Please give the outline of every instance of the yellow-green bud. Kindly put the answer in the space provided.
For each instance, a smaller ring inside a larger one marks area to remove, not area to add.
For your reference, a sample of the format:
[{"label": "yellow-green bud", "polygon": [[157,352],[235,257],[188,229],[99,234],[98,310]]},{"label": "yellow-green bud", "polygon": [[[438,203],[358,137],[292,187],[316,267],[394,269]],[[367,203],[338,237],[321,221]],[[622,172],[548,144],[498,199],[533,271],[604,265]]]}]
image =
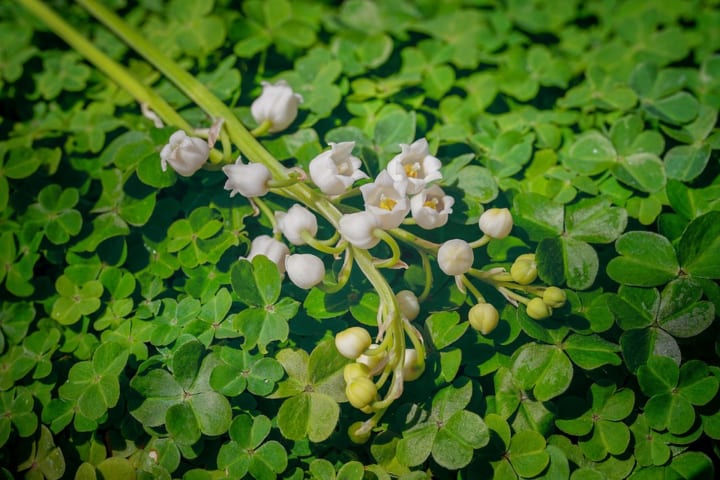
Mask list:
[{"label": "yellow-green bud", "polygon": [[567,298],[566,294],[564,290],[554,286],[549,286],[543,293],[542,299],[544,303],[545,303],[552,308],[561,308],[565,303]]},{"label": "yellow-green bud", "polygon": [[480,332],[484,335],[487,335],[493,331],[497,326],[499,322],[499,314],[496,308],[492,305],[488,303],[481,303],[475,305],[471,308],[468,316],[470,325],[476,330]]},{"label": "yellow-green bud", "polygon": [[351,382],[354,378],[362,377],[369,378],[370,372],[368,368],[365,364],[355,362],[347,364],[344,368],[343,374],[346,384]]},{"label": "yellow-green bud", "polygon": [[403,376],[404,380],[409,381],[413,381],[420,377],[424,371],[424,363],[421,365],[418,361],[418,355],[416,349],[406,349],[404,354],[403,371]]},{"label": "yellow-green bud", "polygon": [[398,304],[401,314],[409,321],[413,321],[418,316],[420,309],[418,298],[411,290],[402,290],[396,294]]},{"label": "yellow-green bud", "polygon": [[[356,444],[363,444],[367,442],[371,435],[372,429],[368,428],[365,432],[364,423],[366,422],[358,421],[350,425],[348,429],[348,435],[351,441]],[[363,430],[362,434],[359,430]]]},{"label": "yellow-green bud", "polygon": [[551,307],[546,304],[540,297],[536,297],[531,299],[527,305],[526,309],[528,316],[536,320],[541,320],[549,317],[552,313]]},{"label": "yellow-green bud", "polygon": [[338,333],[335,338],[335,344],[340,354],[349,359],[355,360],[371,345],[372,339],[369,333],[364,328],[358,327],[351,327]]},{"label": "yellow-green bud", "polygon": [[351,404],[356,408],[361,409],[371,404],[375,399],[377,395],[377,388],[373,381],[365,377],[357,377],[347,384],[345,390],[346,396]]},{"label": "yellow-green bud", "polygon": [[537,277],[537,266],[534,254],[524,254],[517,258],[511,267],[510,272],[512,279],[519,284],[524,285],[532,283]]}]

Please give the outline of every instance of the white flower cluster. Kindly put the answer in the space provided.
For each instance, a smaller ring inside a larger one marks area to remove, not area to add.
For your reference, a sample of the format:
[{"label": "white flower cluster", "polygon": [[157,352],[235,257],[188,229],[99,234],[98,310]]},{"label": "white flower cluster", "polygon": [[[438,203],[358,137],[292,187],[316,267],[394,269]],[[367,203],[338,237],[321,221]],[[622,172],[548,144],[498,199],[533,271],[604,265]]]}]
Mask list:
[{"label": "white flower cluster", "polygon": [[[423,138],[411,144],[400,144],[401,152],[393,158],[373,182],[362,185],[360,189],[366,210],[345,215],[341,218],[339,229],[342,236],[351,244],[360,248],[370,248],[378,243],[378,237],[374,233],[376,229],[388,230],[398,227],[410,212],[416,224],[425,229],[433,229],[445,226],[455,200],[444,193],[440,187],[431,183],[443,178],[440,170],[441,162],[429,153],[427,141]],[[331,188],[344,178],[366,178],[365,174],[357,170],[361,162],[350,154],[354,141],[332,145],[331,155],[322,154],[310,163],[311,180],[326,194],[338,194],[343,192]],[[333,158],[334,165],[341,165],[343,169],[337,168],[330,174],[325,166],[328,158]]]}]

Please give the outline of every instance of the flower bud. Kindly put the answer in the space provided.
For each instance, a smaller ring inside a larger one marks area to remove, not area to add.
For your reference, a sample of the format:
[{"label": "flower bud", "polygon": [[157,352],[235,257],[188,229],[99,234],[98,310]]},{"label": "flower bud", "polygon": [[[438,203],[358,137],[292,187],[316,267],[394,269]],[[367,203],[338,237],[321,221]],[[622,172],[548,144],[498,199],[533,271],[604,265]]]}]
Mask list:
[{"label": "flower bud", "polygon": [[532,283],[537,277],[537,266],[534,254],[524,254],[517,258],[511,267],[510,272],[512,279],[516,282],[522,285],[526,285]]},{"label": "flower bud", "polygon": [[413,321],[418,316],[420,309],[418,298],[411,290],[402,290],[397,293],[396,296],[401,315],[409,321]]},{"label": "flower bud", "polygon": [[549,286],[543,293],[542,299],[549,307],[554,308],[561,308],[565,303],[567,298],[566,294],[564,290],[554,286]]},{"label": "flower bud", "polygon": [[[377,372],[384,367],[387,362],[388,356],[386,351],[382,351],[374,354],[364,353],[357,358],[356,361],[363,364],[367,366],[371,374],[373,374]],[[368,352],[376,349],[380,346],[376,344],[372,344],[365,350]]]},{"label": "flower bud", "polygon": [[348,429],[348,436],[353,443],[360,445],[366,443],[369,439],[373,430],[365,427],[365,422],[361,421],[357,421],[352,424]]},{"label": "flower bud", "polygon": [[371,345],[372,341],[370,334],[364,328],[358,327],[351,327],[339,333],[335,336],[335,344],[340,354],[349,359],[355,360]]},{"label": "flower bud", "polygon": [[313,238],[317,233],[318,228],[317,219],[314,214],[304,207],[299,204],[295,204],[287,212],[275,211],[275,216],[278,230],[286,237],[288,241],[294,245],[304,245],[306,242],[302,237],[303,232],[308,232]]},{"label": "flower bud", "polygon": [[375,215],[367,211],[355,212],[357,213],[346,214],[341,217],[339,221],[339,231],[343,238],[355,247],[366,249],[371,248],[378,244],[380,240],[374,234],[375,229],[379,228],[380,225]]},{"label": "flower bud", "polygon": [[354,379],[359,377],[370,378],[370,372],[367,366],[364,364],[356,362],[346,364],[343,370],[344,379],[346,384],[348,384]]},{"label": "flower bud", "polygon": [[267,82],[262,82],[263,89],[261,95],[251,104],[251,113],[257,123],[261,124],[269,120],[271,124],[269,131],[274,133],[285,129],[294,121],[298,114],[298,106],[303,100],[302,96],[293,92],[292,88],[285,81],[281,80],[274,85]]},{"label": "flower bud", "polygon": [[247,260],[252,261],[253,258],[258,255],[264,255],[277,265],[280,273],[285,273],[285,257],[290,254],[288,247],[283,243],[267,235],[262,235],[253,239]]},{"label": "flower bud", "polygon": [[403,371],[403,376],[404,380],[409,381],[413,381],[420,377],[424,371],[424,364],[421,365],[418,361],[418,352],[414,349],[406,349],[404,354]]},{"label": "flower bud", "polygon": [[551,307],[546,304],[541,298],[537,297],[531,299],[527,305],[526,310],[529,317],[537,320],[541,320],[549,317],[552,313]]},{"label": "flower bud", "polygon": [[469,244],[465,241],[460,239],[451,239],[442,244],[438,251],[437,259],[440,269],[448,275],[454,276],[463,274],[471,269],[474,259],[473,251]]},{"label": "flower bud", "polygon": [[238,193],[247,198],[258,197],[265,195],[268,191],[268,183],[272,178],[270,171],[263,164],[255,163],[243,164],[239,157],[235,164],[222,166],[222,169],[228,178],[224,186],[224,190],[230,190],[230,197],[234,197]]},{"label": "flower bud", "polygon": [[192,175],[205,164],[209,156],[210,148],[205,140],[198,138],[188,136],[184,131],[178,130],[170,136],[169,143],[164,146],[160,153],[162,171],[166,171],[168,163],[179,175],[188,177]]},{"label": "flower bud", "polygon": [[323,261],[317,256],[310,254],[294,254],[286,257],[285,262],[287,273],[291,281],[297,286],[303,289],[309,289],[323,281],[325,274],[325,267]]},{"label": "flower bud", "polygon": [[506,208],[492,208],[487,210],[480,216],[479,223],[480,230],[486,235],[494,239],[501,239],[507,237],[512,229],[513,225],[513,219],[510,211]]},{"label": "flower bud", "polygon": [[346,396],[351,404],[356,408],[361,409],[370,405],[375,399],[377,395],[377,388],[374,382],[368,378],[364,377],[356,377],[351,382],[346,385],[345,392]]},{"label": "flower bud", "polygon": [[499,322],[499,314],[496,308],[492,305],[488,303],[481,303],[473,306],[469,312],[469,322],[472,327],[484,335],[487,335],[493,331],[497,326]]}]

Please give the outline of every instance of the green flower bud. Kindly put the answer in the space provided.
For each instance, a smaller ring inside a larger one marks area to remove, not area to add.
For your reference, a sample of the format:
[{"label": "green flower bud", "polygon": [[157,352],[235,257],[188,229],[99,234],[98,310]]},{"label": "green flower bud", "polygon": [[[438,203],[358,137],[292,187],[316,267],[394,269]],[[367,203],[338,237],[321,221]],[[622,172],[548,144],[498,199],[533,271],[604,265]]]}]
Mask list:
[{"label": "green flower bud", "polygon": [[361,409],[371,404],[375,399],[377,395],[377,388],[374,382],[368,378],[364,377],[357,377],[347,384],[345,391],[346,396],[351,404],[356,408]]},{"label": "green flower bud", "polygon": [[565,303],[567,298],[566,294],[564,290],[554,286],[549,286],[543,293],[542,299],[544,303],[545,303],[552,308],[561,308]]},{"label": "green flower bud", "polygon": [[470,310],[468,317],[470,325],[476,330],[480,332],[484,335],[487,335],[493,331],[497,326],[499,322],[499,314],[496,308],[492,305],[488,303],[481,303],[473,306]]},{"label": "green flower bud", "polygon": [[511,267],[510,274],[514,281],[522,285],[526,285],[532,283],[537,277],[537,266],[534,254],[524,254],[517,258]]},{"label": "green flower bud", "polygon": [[372,339],[369,333],[364,328],[358,327],[351,327],[337,334],[335,338],[335,344],[339,352],[345,357],[352,360],[356,359],[372,344]]},{"label": "green flower bud", "polygon": [[528,316],[536,320],[541,320],[549,317],[552,313],[551,307],[546,304],[541,298],[535,297],[528,302],[526,309]]},{"label": "green flower bud", "polygon": [[365,422],[361,421],[357,421],[350,425],[348,429],[348,435],[351,441],[356,444],[363,444],[367,442],[371,435],[372,430],[368,428],[367,431],[360,432],[360,430],[366,430],[363,428]]},{"label": "green flower bud", "polygon": [[370,371],[366,365],[361,363],[354,362],[349,364],[345,365],[343,372],[344,379],[346,384],[351,382],[355,378],[361,377],[370,378]]},{"label": "green flower bud", "polygon": [[420,311],[420,305],[417,297],[411,290],[402,290],[396,294],[398,304],[401,314],[409,321],[413,321],[418,315]]}]

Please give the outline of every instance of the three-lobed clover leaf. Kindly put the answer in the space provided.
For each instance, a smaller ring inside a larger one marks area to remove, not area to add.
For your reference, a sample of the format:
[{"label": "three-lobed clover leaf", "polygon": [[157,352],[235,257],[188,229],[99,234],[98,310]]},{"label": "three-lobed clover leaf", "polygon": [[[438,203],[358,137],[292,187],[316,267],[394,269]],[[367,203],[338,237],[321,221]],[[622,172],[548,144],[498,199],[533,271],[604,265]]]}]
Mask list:
[{"label": "three-lobed clover leaf", "polygon": [[101,282],[97,280],[91,280],[83,284],[79,284],[75,282],[67,275],[62,275],[55,281],[55,287],[60,295],[52,306],[51,317],[59,323],[63,325],[71,325],[79,321],[83,315],[88,315],[98,310],[101,306],[100,298],[103,294],[104,288]]},{"label": "three-lobed clover leaf", "polygon": [[274,390],[277,382],[284,376],[285,372],[279,362],[271,357],[266,357],[260,354],[253,355],[246,350],[224,346],[219,349],[219,356],[222,363],[215,367],[210,378],[210,385],[219,392],[227,396],[237,396],[247,389],[251,393],[258,396],[266,396]]},{"label": "three-lobed clover leaf", "polygon": [[474,451],[486,445],[489,440],[489,431],[481,417],[475,413],[465,409],[470,402],[472,394],[472,384],[468,382],[458,388],[451,385],[443,389],[433,397],[431,412],[427,418],[405,431],[397,446],[397,458],[403,464],[409,466],[421,465],[430,455],[440,465],[449,469],[459,469],[469,464],[472,459]]},{"label": "three-lobed clover leaf", "polygon": [[79,202],[79,191],[74,188],[63,189],[58,184],[52,184],[43,188],[38,194],[38,201],[27,208],[26,217],[28,222],[37,224],[42,227],[46,236],[52,243],[59,245],[68,242],[70,238],[78,234],[82,226],[82,217],[79,211],[72,208]]},{"label": "three-lobed clover leaf", "polygon": [[288,297],[280,298],[281,284],[281,279],[279,271],[276,265],[264,255],[259,255],[251,261],[243,259],[233,265],[231,272],[231,283],[236,295],[249,307],[237,313],[233,321],[233,327],[243,335],[245,340],[244,347],[249,350],[257,346],[262,353],[266,352],[268,345],[274,341],[284,341],[288,338],[289,332],[288,320],[294,317],[300,307],[298,302]]},{"label": "three-lobed clover leaf", "polygon": [[349,361],[338,353],[333,340],[327,340],[318,344],[309,355],[303,350],[283,349],[275,357],[288,374],[288,378],[279,383],[276,391],[268,398],[287,398],[280,407],[277,416],[278,425],[283,436],[292,440],[307,438],[314,442],[320,442],[326,439],[332,434],[339,419],[340,409],[337,403],[347,401],[344,390],[343,368]]},{"label": "three-lobed clover leaf", "polygon": [[584,454],[593,461],[602,461],[609,455],[620,455],[625,452],[630,443],[630,431],[623,420],[630,415],[633,409],[635,397],[633,389],[617,389],[615,385],[602,385],[595,383],[591,385],[586,402],[571,396],[564,397],[558,405],[558,411],[562,417],[555,420],[556,426],[565,433],[581,437],[579,443]]},{"label": "three-lobed clover leaf", "polygon": [[25,478],[52,480],[59,480],[65,472],[66,464],[64,456],[61,448],[57,446],[51,432],[45,425],[41,425],[39,437],[32,445],[29,457],[18,463],[17,471],[22,472],[26,471]]},{"label": "three-lobed clover leaf", "polygon": [[643,409],[649,426],[655,430],[661,431],[666,429],[673,434],[682,434],[688,431],[693,425],[696,419],[695,406],[701,406],[706,404],[714,398],[718,391],[720,384],[716,376],[709,373],[707,365],[699,360],[691,360],[684,363],[679,367],[671,358],[659,356],[651,356],[645,365],[640,366],[637,372],[640,388],[649,398]]},{"label": "three-lobed clover leaf", "polygon": [[159,368],[151,369],[134,377],[129,385],[144,398],[141,404],[129,412],[146,427],[155,427],[163,425],[178,444],[189,446],[199,441],[202,435],[217,436],[227,431],[232,420],[231,406],[227,398],[213,389],[210,384],[210,378],[213,370],[220,362],[215,353],[206,354],[204,346],[196,340],[190,340],[178,347],[173,354],[170,364],[171,372]]},{"label": "three-lobed clover leaf", "polygon": [[16,387],[9,390],[0,392],[0,447],[4,446],[7,442],[10,436],[12,426],[14,426],[21,438],[31,436],[36,430],[38,425],[38,419],[33,410],[34,402],[32,394],[26,387]]},{"label": "three-lobed clover leaf", "polygon": [[675,338],[688,338],[700,334],[712,324],[715,314],[714,303],[702,299],[703,291],[696,282],[688,277],[676,279],[667,284],[661,293],[656,289],[621,286],[617,294],[612,294],[607,302],[615,316],[617,323],[624,331],[619,339],[625,362],[631,370],[635,371],[653,355],[663,355],[671,358],[679,365],[681,358],[681,351]]},{"label": "three-lobed clover leaf", "polygon": [[265,441],[272,427],[272,421],[264,415],[253,417],[245,413],[234,418],[229,430],[231,441],[224,444],[220,447],[217,458],[217,466],[233,478],[243,478],[249,473],[253,478],[263,480],[270,480],[274,479],[287,468],[288,462],[286,451],[278,441],[273,440]]},{"label": "three-lobed clover leaf", "polygon": [[566,282],[569,287],[579,289],[589,288],[595,280],[599,267],[599,259],[597,253],[590,243],[610,243],[620,235],[627,225],[627,213],[623,208],[613,207],[609,201],[600,197],[580,201],[575,204],[565,206],[539,194],[529,193],[518,195],[515,199],[514,211],[518,213],[514,221],[525,230],[531,239],[539,241],[536,253],[538,265],[538,273],[541,279],[551,285],[559,285]]}]

